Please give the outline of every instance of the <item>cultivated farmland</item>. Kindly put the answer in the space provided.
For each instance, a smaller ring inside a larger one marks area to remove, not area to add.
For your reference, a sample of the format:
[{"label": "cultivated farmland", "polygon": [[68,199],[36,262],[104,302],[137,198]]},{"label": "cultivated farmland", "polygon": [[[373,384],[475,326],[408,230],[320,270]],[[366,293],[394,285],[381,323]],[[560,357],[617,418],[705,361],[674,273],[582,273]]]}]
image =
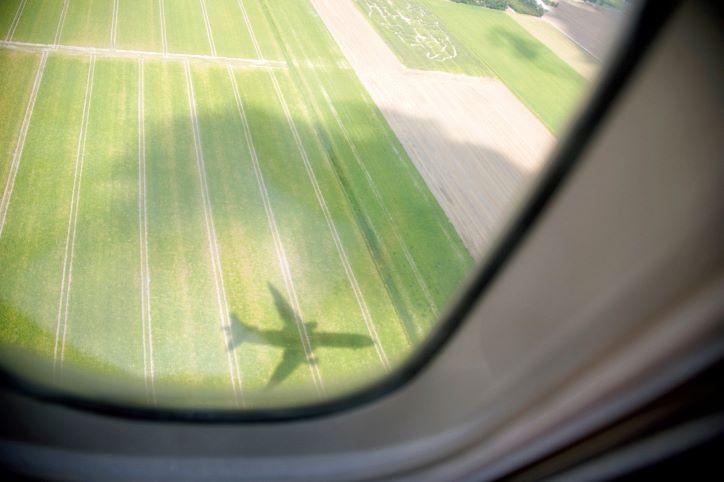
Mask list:
[{"label": "cultivated farmland", "polygon": [[405,65],[414,68],[443,71],[474,76],[497,77],[554,133],[560,133],[565,126],[586,85],[585,79],[547,47],[531,35],[505,12],[446,0],[353,0]]},{"label": "cultivated farmland", "polygon": [[450,222],[309,3],[296,0],[19,0],[2,2],[0,65],[0,344],[3,369],[77,393],[124,402],[173,406],[256,407],[312,401],[356,387],[394,368],[428,332],[435,319],[473,262]]},{"label": "cultivated farmland", "polygon": [[380,109],[471,253],[477,258],[483,257],[525,188],[538,171],[555,139],[542,123],[500,80],[489,77],[476,77],[429,70],[411,69],[403,64],[375,30],[364,13],[355,6],[354,0],[310,0],[376,104]]}]

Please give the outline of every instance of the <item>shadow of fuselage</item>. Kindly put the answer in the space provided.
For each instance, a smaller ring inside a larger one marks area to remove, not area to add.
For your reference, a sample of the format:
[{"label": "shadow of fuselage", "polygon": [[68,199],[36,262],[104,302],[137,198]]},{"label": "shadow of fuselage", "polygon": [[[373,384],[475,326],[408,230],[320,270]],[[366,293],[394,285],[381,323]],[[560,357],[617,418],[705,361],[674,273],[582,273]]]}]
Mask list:
[{"label": "shadow of fuselage", "polygon": [[267,329],[259,328],[243,321],[234,313],[230,313],[231,323],[227,329],[229,333],[229,343],[227,349],[231,352],[244,343],[277,347],[284,349],[282,358],[265,387],[270,388],[280,383],[290,376],[299,365],[306,363],[310,365],[317,363],[313,349],[322,347],[356,349],[372,346],[373,342],[369,336],[352,333],[342,333],[317,331],[318,324],[314,321],[305,322],[273,285],[269,283],[268,288],[273,298],[276,309],[283,323],[283,327],[276,329]]}]

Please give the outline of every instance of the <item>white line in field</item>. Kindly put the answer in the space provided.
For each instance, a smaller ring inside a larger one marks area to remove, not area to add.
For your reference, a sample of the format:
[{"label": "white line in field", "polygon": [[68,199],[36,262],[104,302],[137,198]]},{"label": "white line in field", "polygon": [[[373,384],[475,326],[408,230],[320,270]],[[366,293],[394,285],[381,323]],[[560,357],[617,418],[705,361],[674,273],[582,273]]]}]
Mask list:
[{"label": "white line in field", "polygon": [[391,230],[401,247],[404,257],[411,268],[415,278],[422,291],[427,303],[435,316],[438,316],[438,309],[427,284],[418,267],[407,245],[402,237],[396,227],[395,221],[386,205],[377,185],[367,169],[355,145],[352,141],[348,131],[341,118],[336,108],[330,98],[324,86],[320,84],[321,89],[326,102],[334,117],[346,142],[350,148],[357,164],[364,173],[366,180],[372,191],[377,202],[391,226]]},{"label": "white line in field", "polygon": [[29,126],[41,81],[44,71],[48,54],[44,52],[41,57],[27,105],[10,166],[2,198],[0,201],[0,239],[2,236],[16,177],[19,167]]},{"label": "white line in field", "polygon": [[242,0],[237,0],[237,3],[240,9],[246,26],[248,31],[256,54],[259,59],[263,59],[262,53],[254,32],[253,28]]},{"label": "white line in field", "polygon": [[10,40],[13,36],[18,25],[23,12],[27,2],[27,0],[22,0],[17,10],[13,20],[7,33],[5,39],[6,41]]},{"label": "white line in field", "polygon": [[[265,203],[269,203],[267,212],[267,216],[273,221],[273,233],[277,247],[277,252],[287,292],[295,312],[297,325],[305,352],[317,389],[320,394],[324,393],[324,386],[321,373],[315,359],[311,343],[301,313],[301,309],[293,282],[291,271],[282,242],[278,227],[272,211],[267,189],[265,183],[263,188]],[[264,59],[253,28],[242,0],[236,0],[241,12],[257,56],[260,59]],[[231,75],[238,106],[243,119],[247,130],[248,124],[238,92],[238,87],[230,67],[226,67]],[[257,177],[261,176],[261,171],[255,149],[253,157]]]},{"label": "white line in field", "polygon": [[341,239],[311,164],[297,128],[292,118],[287,101],[284,97],[274,72],[269,72],[276,94],[280,102],[288,124],[293,136],[298,151],[301,157],[319,205],[322,210],[328,227],[344,269],[347,278],[356,300],[368,332],[372,338],[379,358],[386,371],[390,369],[389,361],[381,341],[367,304]]},{"label": "white line in field", "polygon": [[54,374],[58,363],[62,369],[67,334],[73,262],[81,184],[85,152],[86,137],[92,93],[95,64],[95,57],[91,57],[88,73],[80,132],[79,133],[75,165],[73,188],[69,212],[69,218],[63,265],[63,271],[56,324],[56,328],[54,352]]},{"label": "white line in field", "polygon": [[119,4],[119,0],[114,0],[113,9],[112,21],[111,30],[111,50],[115,50],[116,46],[117,32],[118,14]]},{"label": "white line in field", "polygon": [[[322,84],[321,80],[317,78],[325,98],[327,106],[332,112],[344,134],[345,140],[350,147],[356,157],[358,163],[361,163],[359,156],[356,149],[352,144],[347,131],[341,123],[337,110],[328,95],[326,90]],[[370,218],[364,211],[362,214],[372,230],[375,237],[381,241],[382,239],[376,227]],[[398,235],[397,239],[402,246],[404,252],[407,250],[407,246],[397,232],[394,222],[388,212],[388,216],[391,228]],[[374,191],[377,187],[366,168],[362,166],[369,182],[371,182]],[[386,207],[383,203],[380,193],[376,192],[378,203],[383,211],[387,211]],[[322,149],[322,154],[329,168],[333,169],[329,156]],[[303,85],[307,92],[311,90],[304,77],[300,76]],[[299,41],[297,34],[292,32],[295,42]],[[423,283],[420,287],[424,290],[427,286],[422,279]],[[317,141],[321,143],[318,134]],[[346,189],[343,185],[340,189]],[[410,256],[407,260],[413,260]],[[435,310],[434,304],[431,308]]]},{"label": "white line in field", "polygon": [[147,193],[146,180],[144,106],[144,66],[143,59],[139,59],[138,98],[138,183],[138,212],[140,255],[140,268],[141,278],[140,282],[141,314],[143,337],[144,370],[146,390],[152,401],[156,405],[155,378],[152,330],[150,287],[150,279],[148,235]]},{"label": "white line in field", "polygon": [[200,0],[202,11],[203,18],[205,26],[207,38],[211,49],[212,56],[216,57],[217,53],[212,33],[207,11],[206,6],[205,0]]},{"label": "white line in field", "polygon": [[164,0],[159,0],[160,14],[160,19],[162,38],[163,54],[164,58],[168,54],[167,39],[165,19],[165,15]]},{"label": "white line in field", "polygon": [[58,46],[66,18],[70,0],[64,0],[64,3],[56,30],[54,38],[53,46],[56,47]]},{"label": "white line in field", "polygon": [[286,68],[287,64],[285,61],[267,60],[237,57],[215,56],[200,54],[163,53],[159,52],[136,50],[102,48],[81,46],[61,45],[55,46],[46,44],[12,41],[0,41],[0,46],[14,49],[34,52],[55,51],[60,53],[93,55],[97,57],[120,58],[124,57],[143,58],[164,58],[178,60],[193,60],[235,64],[255,67],[276,68]]},{"label": "white line in field", "polygon": [[143,99],[142,85],[143,69],[142,59],[138,59],[138,64],[139,68],[138,85],[137,127],[138,131],[138,206],[137,211],[139,227],[140,280],[141,321],[142,327],[143,362],[144,366],[144,380],[147,397],[150,393],[149,385],[146,322],[146,293],[145,266],[144,262],[145,256],[145,249],[143,225],[143,203],[144,199],[143,184],[143,178],[144,174],[143,167],[144,152],[143,137],[144,136],[142,115],[141,111],[142,107]]},{"label": "white line in field", "polygon": [[229,307],[224,285],[221,258],[213,218],[213,213],[206,175],[206,169],[203,155],[195,96],[189,63],[187,60],[184,64],[187,84],[188,98],[193,130],[195,154],[199,177],[207,236],[211,260],[211,266],[213,274],[222,333],[223,333],[224,350],[227,355],[227,359],[231,381],[237,405],[241,403],[240,399],[242,388],[238,383],[241,379],[235,357],[232,358],[232,351],[228,349],[234,344],[230,338],[231,328],[231,323],[229,315]]},{"label": "white line in field", "polygon": [[292,275],[274,213],[266,184],[263,175],[246,114],[243,105],[236,80],[231,66],[227,64],[227,70],[233,89],[238,112],[241,120],[246,142],[248,146],[253,168],[262,199],[269,227],[274,243],[276,253],[285,287],[286,293],[289,298],[294,311],[295,321],[305,354],[306,359],[319,396],[324,393],[324,385],[321,373],[315,359],[310,339],[306,330],[302,313],[294,285]]}]

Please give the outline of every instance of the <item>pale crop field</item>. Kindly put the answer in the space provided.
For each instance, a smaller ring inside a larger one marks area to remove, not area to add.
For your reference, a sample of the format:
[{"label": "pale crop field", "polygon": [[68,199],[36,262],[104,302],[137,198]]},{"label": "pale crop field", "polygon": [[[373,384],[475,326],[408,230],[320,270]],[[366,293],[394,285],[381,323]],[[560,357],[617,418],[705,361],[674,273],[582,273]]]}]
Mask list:
[{"label": "pale crop field", "polygon": [[0,360],[5,370],[85,396],[158,406],[261,407],[310,402],[355,388],[394,369],[424,338],[473,263],[457,234],[311,6],[306,1],[218,0],[24,0],[2,3],[0,68]]}]

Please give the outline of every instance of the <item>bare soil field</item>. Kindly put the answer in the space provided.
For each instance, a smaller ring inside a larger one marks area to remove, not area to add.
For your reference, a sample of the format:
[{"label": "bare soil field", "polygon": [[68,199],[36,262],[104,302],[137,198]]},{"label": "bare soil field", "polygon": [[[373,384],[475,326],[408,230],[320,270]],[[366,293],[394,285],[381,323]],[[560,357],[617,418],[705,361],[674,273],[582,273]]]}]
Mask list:
[{"label": "bare soil field", "polygon": [[610,8],[593,6],[578,0],[561,0],[558,6],[549,10],[542,18],[557,28],[599,61],[605,61],[622,23],[622,16],[627,12]]},{"label": "bare soil field", "polygon": [[554,143],[554,137],[532,113],[498,80],[438,72],[415,70],[404,67],[351,0],[310,0],[318,13],[422,175],[473,256],[479,259],[528,180],[537,172]]}]

